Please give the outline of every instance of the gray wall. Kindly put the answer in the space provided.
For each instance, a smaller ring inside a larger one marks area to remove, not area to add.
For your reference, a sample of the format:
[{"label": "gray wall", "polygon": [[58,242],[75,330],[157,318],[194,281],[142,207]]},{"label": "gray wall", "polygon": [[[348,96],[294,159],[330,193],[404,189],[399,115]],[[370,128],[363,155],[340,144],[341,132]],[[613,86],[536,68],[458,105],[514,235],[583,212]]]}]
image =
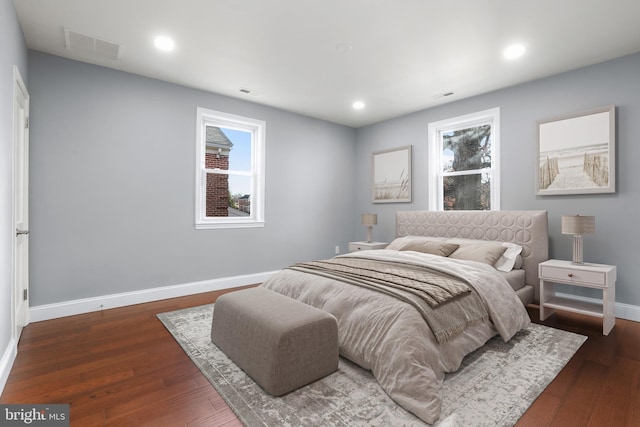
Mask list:
[{"label": "gray wall", "polygon": [[[640,206],[640,145],[637,140],[640,133],[640,53],[608,62],[445,105],[358,129],[356,143],[355,180],[357,213],[371,211],[379,214],[378,225],[374,230],[376,240],[390,241],[394,236],[394,214],[396,210],[428,209],[428,186],[427,131],[428,123],[496,107],[501,109],[501,209],[543,209],[549,211],[550,241],[550,256],[561,259],[572,259],[572,237],[560,234],[560,219],[563,214],[596,215],[596,234],[584,237],[584,261],[618,265],[618,276],[616,301],[640,307],[640,264],[638,260],[640,233],[637,222]],[[535,196],[535,169],[537,162],[537,120],[589,109],[615,103],[617,118],[617,158],[616,167],[617,193],[605,195]],[[370,200],[370,152],[408,144],[413,146],[413,201],[409,204],[372,204]],[[572,292],[596,297],[596,292]],[[358,218],[354,218],[354,227],[358,226]]]},{"label": "gray wall", "polygon": [[[640,153],[633,136],[640,134],[640,55],[635,55],[464,100],[355,130],[258,105],[31,51],[30,56],[30,91],[32,96],[31,267],[32,306],[182,283],[274,270],[299,260],[332,256],[334,246],[365,237],[365,230],[359,223],[359,213],[376,211],[381,216],[373,236],[378,240],[392,240],[395,210],[428,208],[427,161],[427,123],[500,106],[502,129],[502,209],[542,209],[549,210],[551,257],[570,259],[572,237],[560,235],[560,215],[571,213],[596,215],[597,233],[585,238],[585,260],[618,265],[617,302],[640,306],[640,289],[633,278],[640,273],[634,250],[639,234],[633,224],[638,211],[640,170],[634,164]],[[235,230],[193,230],[193,203],[195,109],[198,105],[267,121],[267,226],[263,229]],[[535,197],[536,120],[608,104],[617,105],[617,193],[608,195]],[[370,203],[370,152],[408,144],[413,146],[413,203],[377,205]]]},{"label": "gray wall", "polygon": [[[300,260],[333,256],[336,244],[345,249],[353,231],[353,165],[355,161],[355,130],[260,105],[40,53],[30,51],[31,133],[31,306],[97,296],[275,270]],[[266,121],[266,227],[254,229],[194,230],[195,120],[198,106]]]},{"label": "gray wall", "polygon": [[24,81],[27,85],[27,51],[24,39],[16,17],[13,1],[0,1],[0,360],[11,339],[12,287],[12,267],[13,239],[15,227],[13,220],[13,81],[13,66],[17,66]]}]

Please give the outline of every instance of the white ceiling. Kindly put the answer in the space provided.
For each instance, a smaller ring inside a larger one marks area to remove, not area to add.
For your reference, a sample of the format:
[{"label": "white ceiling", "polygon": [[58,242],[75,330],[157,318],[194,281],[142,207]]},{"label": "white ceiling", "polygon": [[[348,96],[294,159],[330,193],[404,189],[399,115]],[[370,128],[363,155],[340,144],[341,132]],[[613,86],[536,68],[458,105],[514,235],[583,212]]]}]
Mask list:
[{"label": "white ceiling", "polygon": [[[640,51],[640,0],[145,0],[13,0],[29,48],[36,50],[251,101],[354,127],[362,126],[441,104]],[[120,59],[105,59],[93,53],[65,47],[64,28],[122,46]],[[501,51],[514,41],[526,45],[526,55],[515,61],[504,60]],[[176,49],[169,54],[154,49],[153,38],[160,33],[175,38]],[[350,107],[355,100],[365,101],[366,109],[356,111]],[[251,90],[250,95],[240,92],[241,88]],[[452,96],[442,97],[445,92],[454,92]]]}]

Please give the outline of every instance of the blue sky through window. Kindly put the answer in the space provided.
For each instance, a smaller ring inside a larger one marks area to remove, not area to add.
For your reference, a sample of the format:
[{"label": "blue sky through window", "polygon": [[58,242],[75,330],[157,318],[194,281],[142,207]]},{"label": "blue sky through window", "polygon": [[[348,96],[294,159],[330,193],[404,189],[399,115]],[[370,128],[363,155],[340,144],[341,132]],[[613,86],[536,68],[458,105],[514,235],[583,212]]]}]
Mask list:
[{"label": "blue sky through window", "polygon": [[[229,160],[229,171],[243,171],[247,172],[251,171],[251,133],[246,131],[230,129],[220,127],[222,131],[233,144]],[[251,178],[246,176],[229,175],[229,187],[231,194],[251,195]]]}]

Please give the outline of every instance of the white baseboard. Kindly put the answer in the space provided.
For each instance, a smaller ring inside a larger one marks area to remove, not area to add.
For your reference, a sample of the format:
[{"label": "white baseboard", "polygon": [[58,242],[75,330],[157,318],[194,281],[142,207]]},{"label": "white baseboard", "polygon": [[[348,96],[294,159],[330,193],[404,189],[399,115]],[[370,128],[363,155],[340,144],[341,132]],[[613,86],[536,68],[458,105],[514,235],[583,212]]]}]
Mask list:
[{"label": "white baseboard", "polygon": [[616,303],[616,307],[615,311],[616,313],[616,317],[622,318],[628,320],[640,322],[640,306],[635,306],[627,304],[620,303]]},{"label": "white baseboard", "polygon": [[68,301],[31,307],[30,312],[30,321],[35,322],[74,315],[154,301],[207,292],[244,286],[263,282],[276,272],[275,271],[195,282],[177,285],[109,295]]},{"label": "white baseboard", "polygon": [[[628,304],[621,303],[615,302],[615,317],[618,318],[639,322],[640,322],[640,306],[636,306]],[[561,293],[556,294],[564,298],[573,299],[579,301],[589,302],[591,303],[602,304],[602,300],[598,299],[579,296],[571,294]]]},{"label": "white baseboard", "polygon": [[0,396],[4,390],[4,389],[17,354],[17,342],[12,338],[9,342],[0,360]]}]

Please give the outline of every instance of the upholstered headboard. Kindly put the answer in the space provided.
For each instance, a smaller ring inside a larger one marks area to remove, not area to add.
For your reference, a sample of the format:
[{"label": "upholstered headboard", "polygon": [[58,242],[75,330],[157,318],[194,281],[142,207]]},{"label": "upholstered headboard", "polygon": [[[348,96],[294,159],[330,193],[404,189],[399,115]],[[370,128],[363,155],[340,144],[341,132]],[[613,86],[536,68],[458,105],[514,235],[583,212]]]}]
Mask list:
[{"label": "upholstered headboard", "polygon": [[538,264],[548,259],[548,232],[547,211],[398,211],[396,215],[396,236],[401,237],[410,235],[474,239],[517,243],[523,247],[522,255],[526,286],[519,294],[520,298],[526,303],[539,301],[539,291]]}]

